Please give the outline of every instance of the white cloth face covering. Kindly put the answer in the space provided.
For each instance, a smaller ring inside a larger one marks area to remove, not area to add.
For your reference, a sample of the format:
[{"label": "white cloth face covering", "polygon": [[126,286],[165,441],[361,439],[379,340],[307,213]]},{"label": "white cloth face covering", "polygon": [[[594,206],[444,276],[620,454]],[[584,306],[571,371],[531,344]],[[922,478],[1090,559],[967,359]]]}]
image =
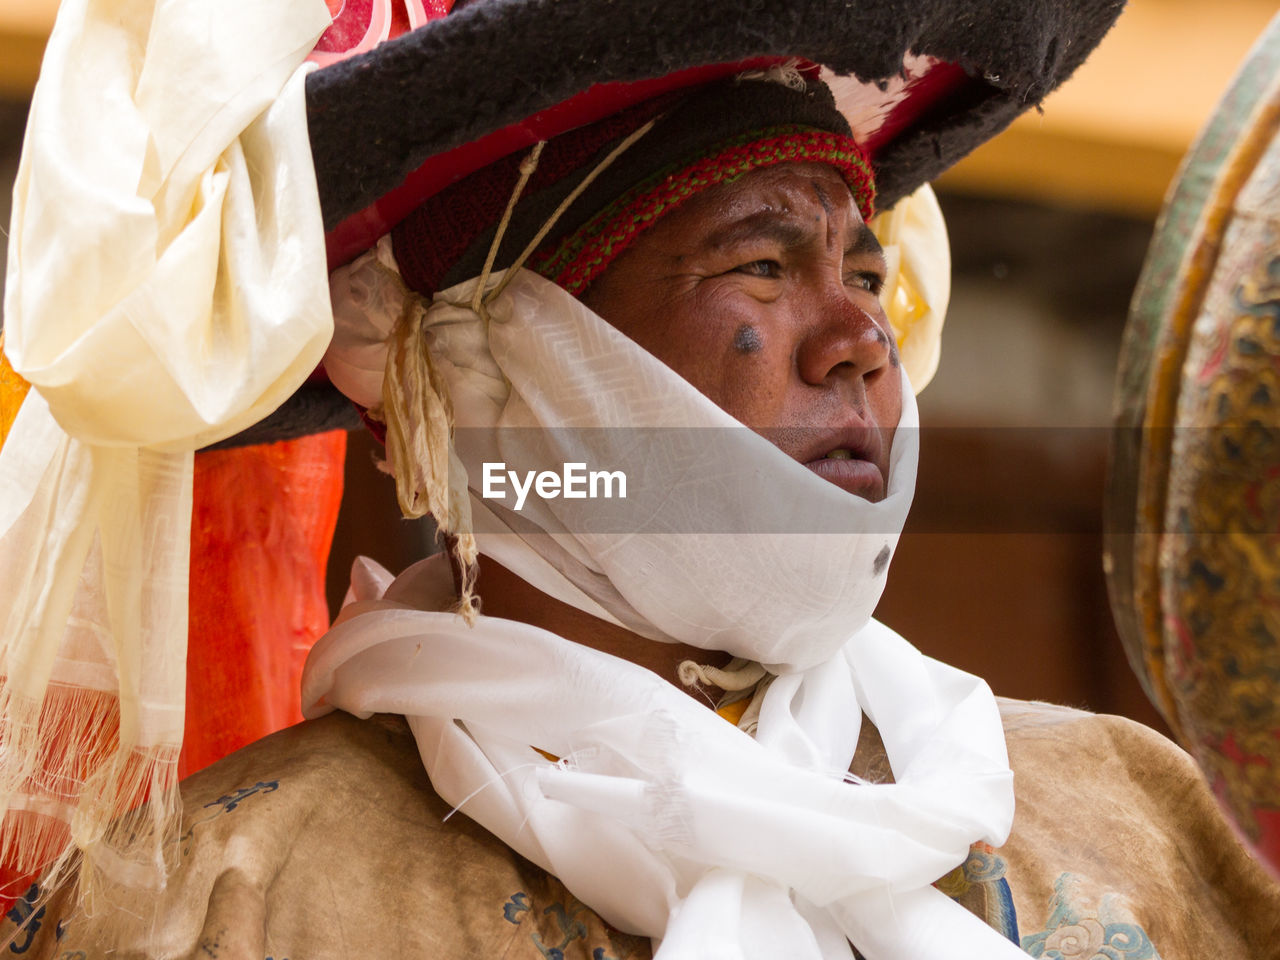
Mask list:
[{"label": "white cloth face covering", "polygon": [[[868,621],[883,589],[888,564],[911,503],[918,456],[918,421],[914,397],[905,380],[885,499],[875,504],[859,499],[821,478],[721,410],[680,376],[551,282],[523,269],[489,308],[489,325],[467,307],[474,287],[468,283],[440,293],[422,319],[434,366],[448,385],[455,421],[454,447],[467,472],[476,537],[482,551],[547,593],[652,639],[677,641],[762,662],[778,674],[828,661],[856,626]],[[334,302],[337,331],[325,363],[338,386],[359,402],[381,397],[381,356],[376,349],[403,308],[385,248],[334,281],[341,294]],[[602,497],[526,496],[521,505],[507,471],[523,478],[572,463],[625,477],[626,496]],[[484,497],[486,465],[503,464],[503,498]],[[357,364],[369,373],[363,384],[352,371]]]},{"label": "white cloth face covering", "polygon": [[[869,960],[1019,957],[1022,951],[930,885],[964,860],[973,841],[1004,842],[1013,814],[1012,780],[995,700],[984,682],[926,657],[870,617],[915,484],[916,406],[906,387],[885,500],[869,504],[823,480],[724,413],[673,372],[556,286],[524,271],[490,305],[488,326],[467,309],[468,284],[439,294],[424,317],[434,365],[448,384],[456,421],[456,450],[469,475],[479,548],[552,596],[655,639],[676,640],[762,662],[778,675],[763,695],[754,740],[650,671],[523,623],[481,616],[473,629],[446,610],[453,598],[447,560],[433,557],[395,579],[367,569],[353,581],[353,601],[313,650],[303,678],[304,712],[400,712],[408,717],[433,784],[441,796],[551,873],[611,924],[659,940],[658,958],[848,958],[852,941]],[[628,474],[628,499],[528,498],[520,511],[482,496],[483,463],[500,461],[516,472],[559,469],[568,458]],[[335,290],[374,290],[376,295],[334,297],[338,335],[330,356],[340,361],[346,343],[370,345],[385,320],[359,318],[356,302],[396,305],[387,288],[348,275],[335,277]],[[880,731],[897,782],[891,785],[846,782],[864,711]],[[563,758],[552,764],[535,747]]]}]

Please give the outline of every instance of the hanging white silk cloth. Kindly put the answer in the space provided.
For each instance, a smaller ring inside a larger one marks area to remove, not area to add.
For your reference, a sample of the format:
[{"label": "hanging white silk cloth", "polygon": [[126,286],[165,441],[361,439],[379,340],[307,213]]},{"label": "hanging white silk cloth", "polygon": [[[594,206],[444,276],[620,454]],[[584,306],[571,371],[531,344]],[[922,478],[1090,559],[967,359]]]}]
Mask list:
[{"label": "hanging white silk cloth", "polygon": [[163,884],[183,724],[192,451],[261,419],[292,394],[318,362],[331,334],[323,232],[305,119],[303,60],[330,20],[324,0],[62,0],[35,92],[14,193],[5,299],[5,349],[14,369],[33,385],[0,452],[0,720],[5,749],[0,762],[0,862],[19,871],[45,870],[46,888],[54,888],[73,855],[83,854],[82,891],[94,910],[93,890],[122,889],[133,911],[147,900],[138,890]]},{"label": "hanging white silk cloth", "polygon": [[[365,569],[339,622],[314,648],[304,675],[304,713],[394,711],[408,716],[433,785],[441,795],[561,881],[613,925],[660,940],[659,960],[850,957],[850,940],[871,960],[1019,957],[1019,949],[930,885],[963,861],[972,842],[1003,843],[1013,819],[1012,781],[995,699],[982,681],[925,657],[871,617],[914,487],[917,446],[915,404],[906,382],[886,498],[874,505],[832,486],[732,419],[668,368],[557,287],[523,270],[489,306],[488,325],[468,310],[469,284],[442,293],[415,316],[453,403],[457,457],[468,473],[479,548],[551,596],[655,639],[683,642],[767,663],[779,675],[764,693],[754,740],[649,671],[525,624],[481,616],[472,629],[450,612],[451,580],[443,558],[413,567],[392,584]],[[334,278],[338,329],[329,367],[373,371],[374,344],[403,312],[386,247]],[[481,496],[483,463],[495,459],[518,471],[558,468],[569,459],[627,473],[628,499],[531,498],[519,509]],[[855,785],[845,781],[864,711],[881,732],[897,783]],[[562,757],[553,764],[532,748]]]}]

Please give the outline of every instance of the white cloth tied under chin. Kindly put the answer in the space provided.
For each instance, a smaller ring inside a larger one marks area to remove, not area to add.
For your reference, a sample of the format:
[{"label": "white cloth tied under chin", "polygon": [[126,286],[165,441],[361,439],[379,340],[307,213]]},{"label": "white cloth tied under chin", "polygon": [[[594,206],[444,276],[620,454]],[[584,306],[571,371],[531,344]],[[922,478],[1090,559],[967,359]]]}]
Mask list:
[{"label": "white cloth tied under chin", "polygon": [[[471,284],[440,293],[424,316],[433,362],[448,385],[455,412],[457,453],[469,473],[480,548],[540,589],[574,606],[658,640],[680,641],[768,663],[779,676],[764,693],[754,740],[650,671],[523,623],[481,616],[473,630],[451,613],[452,581],[444,559],[425,560],[396,579],[366,564],[355,571],[351,604],[313,650],[304,675],[304,713],[396,711],[407,716],[439,795],[547,870],[611,924],[661,940],[659,958],[848,958],[852,942],[871,960],[1022,957],[1014,945],[930,885],[964,860],[973,841],[1004,842],[1013,816],[1012,780],[995,700],[983,681],[927,658],[871,617],[914,486],[917,447],[915,402],[906,388],[885,500],[870,504],[821,479],[724,413],[688,383],[556,286],[522,272],[491,305],[488,326],[467,309]],[[372,255],[335,280],[338,332],[329,357],[351,375],[350,388],[378,395],[376,343],[403,308],[384,245],[380,268]],[[499,459],[515,470],[557,469],[569,459],[628,473],[628,501],[532,498],[520,512],[479,496],[481,464]],[[845,782],[864,711],[881,732],[896,784]],[[688,438],[711,438],[707,457]],[[535,747],[563,758],[552,764]]]}]

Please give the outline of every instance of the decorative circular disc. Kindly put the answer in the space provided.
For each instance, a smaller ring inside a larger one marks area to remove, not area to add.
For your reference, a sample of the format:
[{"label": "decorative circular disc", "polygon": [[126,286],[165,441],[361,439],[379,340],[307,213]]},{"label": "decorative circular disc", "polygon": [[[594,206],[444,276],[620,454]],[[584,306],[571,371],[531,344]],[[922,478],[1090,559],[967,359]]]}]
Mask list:
[{"label": "decorative circular disc", "polygon": [[1107,570],[1114,611],[1129,659],[1148,694],[1204,770],[1225,809],[1258,854],[1280,873],[1280,22],[1278,17],[1258,43],[1185,163],[1160,219],[1135,297],[1122,348],[1108,502]]}]

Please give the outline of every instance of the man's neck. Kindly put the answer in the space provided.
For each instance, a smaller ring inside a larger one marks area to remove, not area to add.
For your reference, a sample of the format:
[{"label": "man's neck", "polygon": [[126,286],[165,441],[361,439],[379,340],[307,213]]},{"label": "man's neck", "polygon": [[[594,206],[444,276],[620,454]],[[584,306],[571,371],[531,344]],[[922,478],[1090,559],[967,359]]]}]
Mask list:
[{"label": "man's neck", "polygon": [[545,629],[574,642],[630,661],[648,669],[698,699],[714,704],[722,693],[716,688],[704,686],[684,687],[678,679],[678,667],[683,661],[692,660],[700,665],[723,666],[732,658],[726,653],[704,650],[684,643],[666,643],[650,640],[620,626],[600,619],[547,595],[489,557],[481,557],[477,588],[483,614],[522,622]]}]

